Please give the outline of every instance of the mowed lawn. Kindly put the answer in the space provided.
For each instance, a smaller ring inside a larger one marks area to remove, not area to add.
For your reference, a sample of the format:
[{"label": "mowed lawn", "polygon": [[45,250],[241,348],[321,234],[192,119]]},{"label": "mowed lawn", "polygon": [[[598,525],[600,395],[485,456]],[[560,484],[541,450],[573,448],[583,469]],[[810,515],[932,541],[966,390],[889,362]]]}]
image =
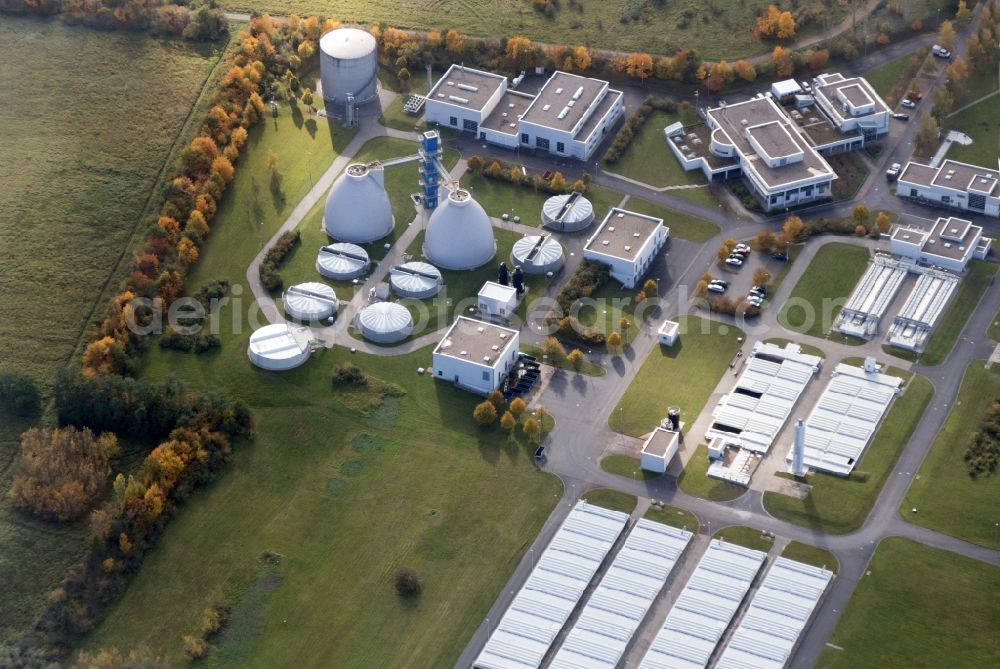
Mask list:
[{"label": "mowed lawn", "polygon": [[1000,498],[1000,478],[996,475],[974,479],[970,477],[963,456],[991,402],[1000,396],[1000,367],[985,368],[981,359],[970,364],[966,371],[957,400],[951,406],[951,411],[901,505],[900,512],[910,521],[971,542],[1000,550],[1000,534],[997,527],[996,501]]},{"label": "mowed lawn", "polygon": [[[118,259],[125,252],[159,174],[205,82],[219,62],[224,45],[195,45],[179,40],[159,40],[126,33],[106,33],[55,22],[5,16],[0,21],[0,42],[4,49],[0,78],[0,258],[0,345],[4,349],[0,368],[28,372],[47,394],[57,368],[69,359]],[[0,644],[17,636],[33,620],[50,591],[85,548],[85,525],[44,523],[15,512],[9,505],[8,494],[19,434],[30,426],[0,414],[0,574]]]},{"label": "mowed lawn", "polygon": [[932,397],[934,388],[926,378],[918,375],[911,378],[906,385],[902,394],[894,402],[853,473],[848,478],[818,472],[805,476],[805,482],[812,487],[806,499],[799,499],[773,492],[765,492],[763,498],[764,506],[770,514],[780,519],[806,526],[831,534],[846,534],[861,527]]},{"label": "mowed lawn", "polygon": [[734,326],[694,316],[681,316],[681,335],[673,347],[659,346],[653,349],[609,418],[610,428],[635,437],[639,437],[652,431],[666,415],[668,406],[677,406],[681,409],[682,421],[690,425],[696,420],[740,346],[737,339],[743,337],[743,332]]},{"label": "mowed lawn", "polygon": [[[947,152],[947,158],[993,169],[1000,154],[1000,119],[995,112],[1000,102],[1000,97],[994,95],[948,118],[946,124],[948,128],[964,132],[973,139],[973,143],[967,146],[953,143]],[[966,85],[966,102],[961,102],[955,107],[959,107],[982,97],[997,89],[997,73],[995,67],[989,67],[980,72],[974,72]]]},{"label": "mowed lawn", "polygon": [[676,237],[702,243],[706,242],[719,233],[720,229],[716,224],[706,220],[664,207],[640,198],[630,197],[625,206],[629,210],[663,219],[665,225],[669,228],[671,237]]},{"label": "mowed lawn", "polygon": [[[519,215],[521,224],[532,226],[541,226],[541,214],[544,203],[552,195],[526,187],[517,186],[505,181],[485,177],[468,172],[461,177],[462,186],[468,189],[489,215],[498,219],[505,213],[511,217]],[[595,220],[598,224],[611,208],[618,205],[624,195],[613,190],[596,185],[591,185],[586,196],[593,205]]]},{"label": "mowed lawn", "polygon": [[986,667],[1000,665],[1000,647],[996,642],[996,622],[1000,617],[1000,598],[995,597],[1000,585],[1000,568],[951,553],[927,547],[907,539],[893,537],[882,540],[866,572],[848,603],[817,665],[825,669],[857,669],[861,667]]},{"label": "mowed lawn", "polygon": [[[779,314],[779,323],[789,330],[822,338],[828,332],[866,268],[870,258],[867,248],[829,241],[819,249],[795,286]],[[839,341],[846,338],[830,335]]]}]

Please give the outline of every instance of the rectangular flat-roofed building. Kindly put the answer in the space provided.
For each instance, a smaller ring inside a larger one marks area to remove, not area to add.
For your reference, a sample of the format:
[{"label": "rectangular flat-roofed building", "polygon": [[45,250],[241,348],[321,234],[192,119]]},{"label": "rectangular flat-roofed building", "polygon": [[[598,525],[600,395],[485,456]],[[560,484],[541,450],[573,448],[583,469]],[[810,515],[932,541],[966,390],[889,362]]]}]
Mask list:
[{"label": "rectangular flat-roofed building", "polygon": [[897,196],[911,198],[932,204],[996,217],[1000,216],[1000,170],[977,166],[952,160],[945,160],[938,168],[912,161],[908,162],[899,176],[896,186]]},{"label": "rectangular flat-roofed building", "polygon": [[426,122],[478,134],[481,126],[494,110],[507,90],[507,80],[504,76],[453,64],[427,95],[425,105]]},{"label": "rectangular flat-roofed building", "polygon": [[900,225],[893,228],[890,238],[890,253],[912,259],[919,263],[942,268],[959,273],[963,272],[971,259],[985,259],[991,249],[992,239],[982,235],[983,227],[975,225],[970,221],[955,217],[939,217],[930,230],[908,225]]},{"label": "rectangular flat-roofed building", "polygon": [[860,131],[864,144],[873,141],[889,131],[889,125],[891,110],[866,79],[859,77],[845,77],[839,73],[827,73],[816,76],[816,84],[813,88],[816,103],[831,120],[841,133]]},{"label": "rectangular flat-roofed building", "polygon": [[662,474],[666,472],[672,459],[678,451],[679,433],[658,426],[649,435],[644,443],[641,451],[640,464],[641,469]]},{"label": "rectangular flat-roofed building", "polygon": [[447,332],[432,354],[432,363],[435,379],[447,381],[467,390],[484,395],[499,388],[516,363],[519,353],[519,331],[466,317],[460,315]]},{"label": "rectangular flat-roofed building", "polygon": [[669,236],[669,229],[664,226],[662,219],[613,207],[608,213],[596,232],[587,242],[584,248],[584,258],[608,265],[611,271],[611,276],[628,288],[636,288]]}]

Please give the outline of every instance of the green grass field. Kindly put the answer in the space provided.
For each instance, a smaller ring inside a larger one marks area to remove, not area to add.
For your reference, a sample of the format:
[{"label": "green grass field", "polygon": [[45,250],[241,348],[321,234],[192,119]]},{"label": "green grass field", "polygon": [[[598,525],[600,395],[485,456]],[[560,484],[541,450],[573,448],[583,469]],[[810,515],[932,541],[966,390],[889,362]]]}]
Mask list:
[{"label": "green grass field", "polygon": [[773,547],[773,539],[763,536],[760,530],[744,526],[732,526],[717,531],[713,536],[713,538],[764,552],[768,552]]},{"label": "green grass field", "polygon": [[920,418],[925,411],[933,394],[933,385],[923,376],[914,376],[907,385],[902,395],[896,399],[851,476],[845,478],[823,473],[814,473],[807,476],[804,481],[811,486],[811,493],[804,499],[798,499],[773,492],[764,492],[763,502],[768,512],[777,518],[834,534],[846,534],[861,527]]},{"label": "green grass field", "polygon": [[[667,126],[679,121],[687,125],[693,125],[702,121],[693,109],[673,113],[657,110],[650,115],[621,158],[616,164],[603,164],[605,170],[657,187],[681,185],[705,185],[704,175],[699,171],[685,171],[667,145],[662,130]],[[684,190],[669,191],[673,195],[680,195]],[[699,188],[705,193],[705,197],[709,197],[706,188]]]},{"label": "green grass field", "polygon": [[[671,53],[679,46],[696,46],[705,57],[732,59],[771,52],[774,43],[757,40],[751,33],[756,17],[769,4],[764,0],[755,0],[737,4],[717,0],[707,3],[694,0],[677,0],[666,4],[650,3],[627,5],[589,0],[577,0],[576,4],[561,3],[551,18],[521,0],[468,0],[431,4],[389,0],[378,3],[362,3],[350,0],[227,0],[221,4],[228,10],[257,10],[280,14],[296,13],[303,16],[313,13],[330,16],[346,23],[368,24],[382,22],[399,28],[437,29],[452,26],[473,35],[495,37],[522,35],[547,43],[584,44],[594,47],[655,53]],[[826,8],[827,19],[799,29],[800,37],[823,31],[824,23],[832,26],[846,15],[845,6],[831,0],[819,0]],[[634,8],[636,20],[629,16]]]},{"label": "green grass field", "polygon": [[715,224],[709,221],[673,210],[639,198],[630,197],[624,208],[635,212],[662,218],[665,224],[669,228],[671,236],[702,243],[706,242],[720,232],[720,228]]},{"label": "green grass field", "polygon": [[892,537],[881,542],[866,572],[842,614],[835,630],[817,665],[825,669],[855,669],[861,667],[985,667],[1000,664],[1000,652],[996,643],[996,622],[1000,617],[1000,600],[996,596],[1000,583],[1000,568],[921,545],[907,539]]},{"label": "green grass field", "polygon": [[1000,531],[997,526],[996,501],[1000,492],[1000,479],[997,475],[973,479],[969,475],[963,456],[973,434],[977,431],[979,422],[992,400],[1000,396],[1000,368],[985,369],[982,361],[975,361],[967,368],[959,394],[944,425],[919,470],[917,478],[912,483],[900,508],[900,513],[910,521],[965,540],[1000,550]]},{"label": "green grass field", "polygon": [[745,487],[706,476],[709,464],[707,446],[701,444],[695,450],[678,479],[678,486],[686,493],[694,496],[719,502],[728,501],[735,499],[747,491]]},{"label": "green grass field", "polygon": [[585,493],[581,498],[592,504],[606,508],[619,511],[630,514],[636,507],[638,499],[633,495],[606,488],[596,488]]},{"label": "green grass field", "polygon": [[928,344],[920,358],[921,364],[938,365],[944,361],[954,346],[966,323],[992,281],[997,271],[997,264],[974,260],[969,264],[967,273],[955,293],[945,312],[941,315]]},{"label": "green grass field", "polygon": [[908,53],[900,57],[889,61],[875,68],[868,70],[864,75],[867,80],[879,95],[885,96],[899,84],[901,78],[908,68],[909,62],[913,55]]},{"label": "green grass field", "polygon": [[[948,118],[946,124],[947,128],[958,130],[967,134],[973,139],[973,144],[966,146],[953,142],[947,153],[948,158],[993,169],[1000,151],[1000,119],[997,118],[996,111],[1000,98],[994,95]],[[997,89],[998,82],[996,67],[992,67],[972,72],[964,88],[964,99],[954,105],[959,108],[976,100]]]},{"label": "green grass field", "polygon": [[648,433],[665,417],[668,406],[679,406],[682,412],[682,420],[690,425],[696,420],[740,346],[737,339],[743,337],[743,332],[736,327],[693,316],[681,316],[681,336],[673,347],[659,346],[652,351],[609,418],[610,428],[637,438]]},{"label": "green grass field", "polygon": [[[483,177],[468,171],[461,179],[462,185],[471,192],[476,200],[491,217],[499,218],[505,213],[511,217],[520,216],[520,224],[541,227],[541,213],[544,203],[551,195],[526,187],[517,186],[505,181]],[[621,193],[593,184],[586,195],[593,205],[596,220],[601,221],[611,207],[617,206],[623,197]]]},{"label": "green grass field", "polygon": [[650,506],[643,515],[644,518],[675,527],[678,527],[692,532],[697,533],[700,524],[696,515],[686,510],[681,509],[668,505],[663,505],[659,508],[654,506]]},{"label": "green grass field", "polygon": [[600,465],[603,470],[628,478],[640,480],[647,480],[659,478],[662,474],[641,469],[639,460],[630,456],[624,455],[613,454],[603,457],[600,462]]},{"label": "green grass field", "polygon": [[[866,248],[833,242],[826,244],[820,248],[799,280],[782,308],[778,318],[780,324],[790,330],[822,338],[828,332],[855,285],[866,269],[870,256]],[[830,337],[832,340],[857,343],[834,332]]]},{"label": "green grass field", "polygon": [[781,556],[786,558],[826,569],[836,573],[839,568],[839,562],[833,553],[825,549],[795,541],[791,541],[782,551]]},{"label": "green grass field", "polygon": [[[0,87],[3,91],[0,181],[0,314],[0,342],[5,350],[0,367],[31,373],[47,395],[57,368],[70,358],[95,305],[103,304],[103,293],[120,257],[124,256],[170,153],[196,130],[187,124],[205,81],[213,76],[226,45],[195,45],[179,40],[160,40],[127,33],[110,33],[6,15],[0,22],[0,43],[4,44],[4,66],[0,68]],[[30,425],[0,414],[0,573],[6,574],[0,586],[0,643],[14,638],[34,619],[49,592],[85,549],[84,524],[47,524],[13,511],[7,499],[19,434]]]}]

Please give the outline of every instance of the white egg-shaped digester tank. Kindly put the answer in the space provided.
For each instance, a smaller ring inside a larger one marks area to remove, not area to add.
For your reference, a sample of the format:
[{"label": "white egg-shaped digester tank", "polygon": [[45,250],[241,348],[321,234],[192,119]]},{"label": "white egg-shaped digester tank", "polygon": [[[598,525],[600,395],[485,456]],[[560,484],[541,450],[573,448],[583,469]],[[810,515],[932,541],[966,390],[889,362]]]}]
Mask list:
[{"label": "white egg-shaped digester tank", "polygon": [[353,96],[356,104],[363,104],[375,98],[377,94],[377,42],[371,34],[363,30],[352,28],[340,28],[324,34],[319,41],[322,90],[324,101],[328,104],[343,107],[349,94]]},{"label": "white egg-shaped digester tank", "polygon": [[401,341],[410,335],[413,329],[413,319],[408,309],[399,303],[391,302],[377,302],[362,309],[357,316],[357,326],[364,338],[377,344],[393,344]]},{"label": "white egg-shaped digester tank", "polygon": [[391,204],[384,186],[384,171],[380,163],[363,164],[357,163],[349,165],[333,184],[326,200],[323,222],[324,229],[329,236],[340,241],[355,243],[367,243],[384,237],[393,230],[393,217]]},{"label": "white egg-shaped digester tank", "polygon": [[304,363],[310,357],[309,339],[307,334],[301,328],[297,330],[284,323],[265,326],[255,331],[250,338],[248,348],[248,357],[253,364],[263,369],[275,371],[280,371],[292,369]]},{"label": "white egg-shaped digester tank", "polygon": [[543,205],[541,217],[543,226],[557,231],[568,232],[583,230],[593,223],[595,216],[592,203],[584,196],[577,192],[568,194],[558,195],[548,198]]},{"label": "white egg-shaped digester tank", "polygon": [[363,274],[367,271],[370,262],[367,252],[362,247],[349,243],[338,242],[322,247],[318,253],[316,265],[317,271],[325,277],[336,280],[348,280],[353,279]]},{"label": "white egg-shaped digester tank", "polygon": [[558,271],[564,265],[564,256],[561,244],[549,234],[542,235],[528,235],[514,243],[511,255],[511,260],[515,266],[520,266],[525,274],[545,274]]},{"label": "white egg-shaped digester tank", "polygon": [[441,272],[431,264],[418,261],[412,261],[392,268],[390,272],[390,284],[394,292],[401,297],[417,299],[424,299],[434,296],[440,291],[443,284]]},{"label": "white egg-shaped digester tank", "polygon": [[463,189],[456,189],[451,191],[430,216],[426,229],[423,253],[433,264],[448,270],[466,270],[480,267],[494,257],[496,248],[492,225],[489,217],[479,203],[474,200],[469,192]]},{"label": "white egg-shaped digester tank", "polygon": [[284,307],[287,314],[292,317],[304,321],[320,321],[331,317],[336,311],[339,303],[334,289],[326,284],[315,282],[307,282],[292,286],[285,291],[283,298]]}]

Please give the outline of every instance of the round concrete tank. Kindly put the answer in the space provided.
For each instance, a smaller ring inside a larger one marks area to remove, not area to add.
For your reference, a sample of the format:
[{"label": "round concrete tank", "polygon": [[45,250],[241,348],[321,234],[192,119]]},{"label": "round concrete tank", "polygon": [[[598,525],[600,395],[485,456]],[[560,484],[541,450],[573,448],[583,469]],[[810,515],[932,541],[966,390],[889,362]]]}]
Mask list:
[{"label": "round concrete tank", "polygon": [[557,240],[547,235],[528,235],[514,243],[511,255],[511,260],[515,266],[520,266],[525,274],[545,274],[558,271],[564,265],[564,258],[562,246]]},{"label": "round concrete tank", "polygon": [[366,31],[353,28],[341,28],[328,32],[320,38],[320,60],[323,98],[325,102],[342,108],[346,103],[348,95],[352,95],[356,104],[363,104],[375,98],[377,94],[377,43],[374,37]]}]

